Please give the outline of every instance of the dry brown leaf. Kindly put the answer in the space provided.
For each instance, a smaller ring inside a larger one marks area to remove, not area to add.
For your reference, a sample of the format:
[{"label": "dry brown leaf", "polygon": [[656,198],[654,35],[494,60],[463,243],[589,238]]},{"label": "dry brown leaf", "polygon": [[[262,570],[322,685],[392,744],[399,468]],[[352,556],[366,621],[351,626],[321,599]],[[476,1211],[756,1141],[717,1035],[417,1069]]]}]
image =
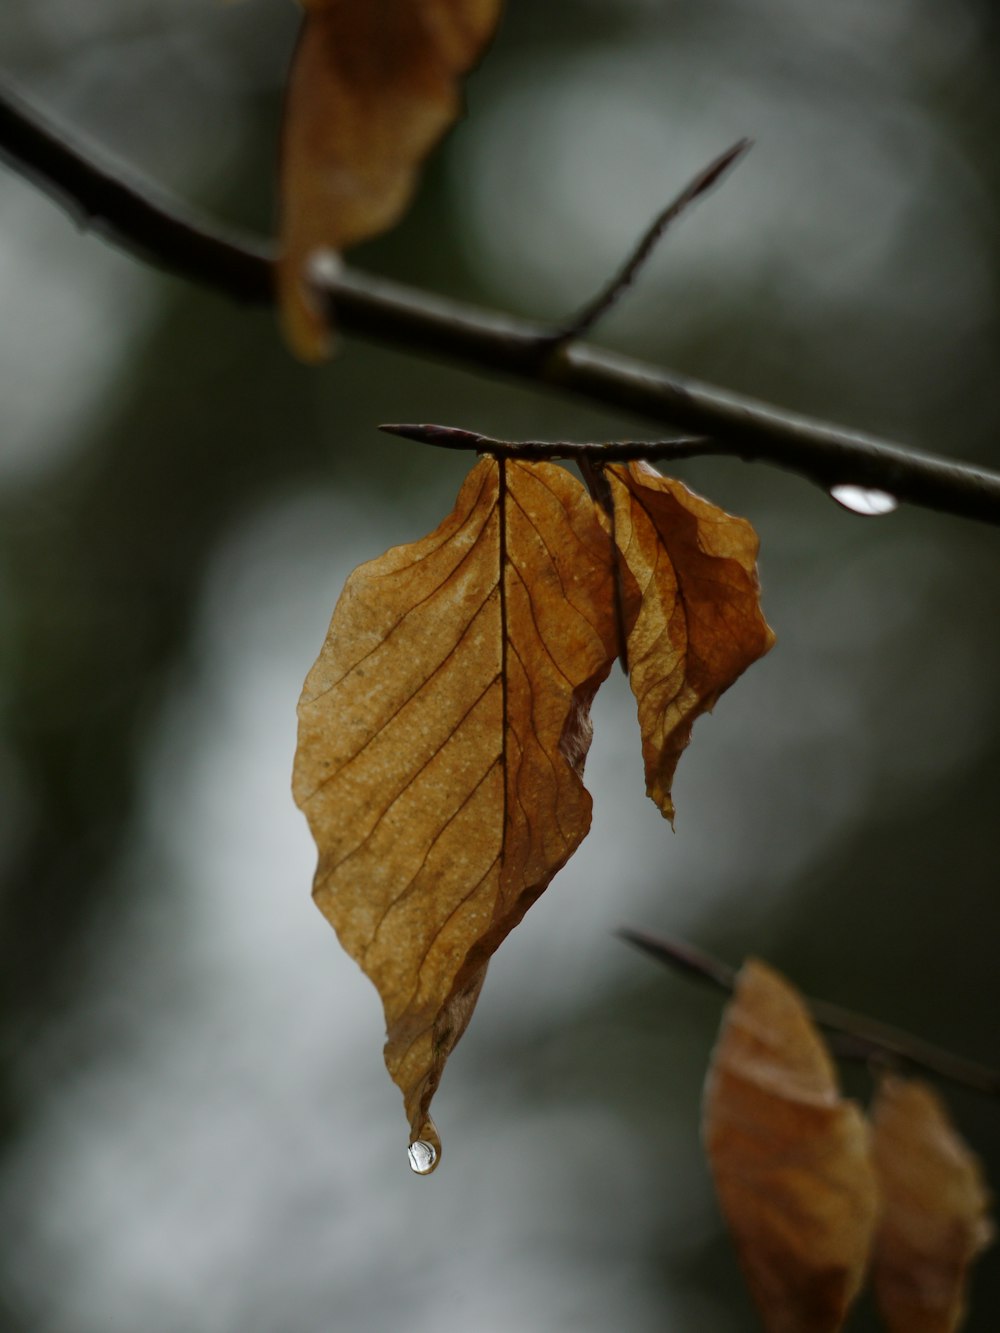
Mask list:
[{"label": "dry brown leaf", "polygon": [[302,693],[294,788],[321,851],[313,893],[346,948],[378,987],[386,1010],[386,1066],[403,1093],[413,1140],[440,1147],[427,1112],[446,1060],[469,1020],[490,956],[577,847],[590,827],[591,801],[580,776],[590,741],[589,704],[616,655],[610,542],[582,485],[558,466],[483,459],[469,474],[451,516],[431,535],[354,570],[335,609],[326,641]]},{"label": "dry brown leaf", "polygon": [[832,1333],[840,1327],[862,1282],[877,1210],[876,1184],[870,1156],[868,1128],[857,1106],[840,1098],[835,1068],[797,992],[781,976],[760,961],[749,960],[740,971],[732,1001],[728,1004],[706,1087],[703,1132],[716,1189],[752,1295],[769,1333]]},{"label": "dry brown leaf", "polygon": [[971,1261],[992,1241],[993,1229],[987,1215],[989,1199],[977,1160],[955,1130],[940,1099],[922,1082],[889,1077],[882,1078],[872,1113],[874,1161],[884,1204],[873,1253],[872,1281],[882,1316],[891,1333],[951,1333],[960,1326],[964,1313],[966,1278]]},{"label": "dry brown leaf", "polygon": [[641,608],[626,642],[630,679],[637,700],[648,793],[668,819],[674,818],[671,787],[679,756],[688,743],[694,723],[752,662],[768,651],[775,639],[760,610],[756,563],[759,541],[751,524],[720,509],[643,462],[606,468],[614,504],[614,537],[626,565],[636,579],[642,595]]},{"label": "dry brown leaf", "polygon": [[422,161],[461,111],[460,79],[481,56],[497,24],[502,0],[304,0],[306,13],[287,88],[281,151],[279,297],[286,337],[301,358],[315,362],[328,354],[330,339],[325,314],[310,295],[305,267],[314,252],[339,252],[393,226],[409,203]]}]

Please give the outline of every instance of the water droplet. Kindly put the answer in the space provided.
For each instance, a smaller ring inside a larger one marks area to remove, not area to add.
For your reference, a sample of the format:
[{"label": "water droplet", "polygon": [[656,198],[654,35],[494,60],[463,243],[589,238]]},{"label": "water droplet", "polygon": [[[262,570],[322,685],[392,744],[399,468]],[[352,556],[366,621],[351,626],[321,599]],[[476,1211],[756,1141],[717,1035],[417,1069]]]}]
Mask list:
[{"label": "water droplet", "polygon": [[432,1144],[423,1140],[417,1140],[408,1146],[408,1155],[411,1168],[417,1174],[426,1175],[432,1172],[437,1164],[438,1156],[436,1149]]},{"label": "water droplet", "polygon": [[308,255],[305,265],[306,276],[308,280],[320,286],[330,286],[335,285],[341,276],[344,266],[343,261],[338,252],[329,249],[317,248]]},{"label": "water droplet", "polygon": [[864,488],[853,484],[842,484],[832,487],[829,493],[834,500],[843,507],[855,513],[865,516],[878,516],[890,513],[898,507],[898,500],[890,493],[877,489]]}]

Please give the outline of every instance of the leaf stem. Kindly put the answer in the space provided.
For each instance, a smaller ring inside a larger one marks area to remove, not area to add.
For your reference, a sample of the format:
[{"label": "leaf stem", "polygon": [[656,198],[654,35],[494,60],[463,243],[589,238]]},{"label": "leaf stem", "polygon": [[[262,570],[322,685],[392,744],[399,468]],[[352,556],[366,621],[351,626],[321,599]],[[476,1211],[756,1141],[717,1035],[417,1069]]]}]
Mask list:
[{"label": "leaf stem", "polygon": [[[868,1062],[874,1059],[893,1064],[901,1062],[920,1068],[945,1080],[993,1097],[1000,1097],[1000,1072],[964,1058],[905,1032],[824,1000],[806,999],[807,1006],[816,1022],[824,1028],[847,1039],[837,1052],[844,1057]],[[729,965],[687,942],[622,927],[617,933],[619,937],[675,970],[707,983],[726,993],[733,992],[737,972]]]},{"label": "leaf stem", "polygon": [[[417,355],[439,356],[491,374],[501,373],[702,437],[647,445],[622,444],[603,458],[723,455],[772,464],[798,473],[825,487],[846,483],[882,489],[912,504],[1000,526],[1000,474],[915,451],[842,427],[796,414],[630,358],[577,342],[556,345],[560,329],[487,311],[345,268],[323,288],[341,330],[403,347]],[[0,157],[64,205],[81,228],[90,227],[137,257],[247,303],[266,305],[274,301],[272,251],[258,241],[240,238],[191,217],[159,193],[137,183],[74,144],[16,97],[0,88]],[[526,457],[555,456],[556,447],[528,443]],[[554,450],[548,454],[530,453],[531,448]]]}]

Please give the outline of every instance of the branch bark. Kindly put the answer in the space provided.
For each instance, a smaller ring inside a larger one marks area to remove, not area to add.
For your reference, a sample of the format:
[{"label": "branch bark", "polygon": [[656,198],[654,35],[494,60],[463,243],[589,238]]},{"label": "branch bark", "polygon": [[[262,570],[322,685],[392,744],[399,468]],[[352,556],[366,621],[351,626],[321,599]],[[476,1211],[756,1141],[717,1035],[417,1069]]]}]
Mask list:
[{"label": "branch bark", "polygon": [[[403,346],[415,354],[440,356],[486,372],[502,373],[700,436],[696,452],[769,463],[799,473],[825,488],[847,483],[884,490],[902,501],[1000,526],[1000,474],[900,447],[879,438],[793,413],[615,353],[579,343],[560,344],[560,327],[500,315],[346,268],[323,284],[338,326],[347,333]],[[154,192],[131,181],[78,147],[13,95],[0,89],[0,157],[53,196],[77,221],[142,259],[242,301],[259,305],[273,302],[273,252],[259,242],[238,237],[194,219]],[[663,442],[662,450],[686,457],[677,442]],[[659,456],[643,445],[647,456]]]},{"label": "branch bark", "polygon": [[1000,524],[1000,476],[859,436],[850,443],[832,438],[823,440],[814,434],[798,445],[777,435],[755,445],[724,436],[695,436],[656,441],[631,440],[587,443],[567,441],[503,441],[459,428],[426,424],[397,424],[378,427],[388,433],[445,448],[537,460],[554,458],[610,462],[643,459],[665,461],[706,456],[736,456],[748,461],[765,461],[802,475],[827,490],[846,480],[885,491],[896,499]]}]

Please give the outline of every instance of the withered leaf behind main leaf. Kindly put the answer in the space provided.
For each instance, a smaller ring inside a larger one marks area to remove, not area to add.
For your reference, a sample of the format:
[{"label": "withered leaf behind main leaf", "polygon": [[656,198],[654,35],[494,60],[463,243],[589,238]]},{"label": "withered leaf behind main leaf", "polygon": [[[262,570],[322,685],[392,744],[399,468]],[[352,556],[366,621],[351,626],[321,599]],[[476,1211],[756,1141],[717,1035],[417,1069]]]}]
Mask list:
[{"label": "withered leaf behind main leaf", "polygon": [[484,459],[469,473],[452,514],[428,538],[393,550],[353,572],[336,607],[325,644],[303,690],[293,791],[308,817],[320,853],[313,894],[346,948],[377,986],[386,1011],[386,1066],[403,1093],[412,1137],[439,1147],[427,1112],[446,1060],[467,1024],[492,953],[581,842],[589,828],[592,804],[579,776],[590,741],[589,704],[617,654],[609,540],[581,484],[559,466]]},{"label": "withered leaf behind main leaf", "polygon": [[870,1157],[868,1128],[857,1106],[840,1098],[834,1066],[797,992],[776,971],[752,959],[740,971],[732,1001],[728,1005],[706,1085],[703,1116],[703,1134],[716,1189],[752,1295],[768,1333],[836,1333],[860,1287],[871,1242],[877,1207],[876,1181]]},{"label": "withered leaf behind main leaf", "polygon": [[673,819],[672,782],[679,757],[689,741],[693,724],[751,663],[768,651],[775,639],[760,610],[756,562],[759,542],[751,523],[728,514],[643,462],[605,468],[612,495],[614,536],[624,564],[638,582],[642,603],[626,643],[630,680],[637,701],[648,793],[667,818]]},{"label": "withered leaf behind main leaf", "polygon": [[480,57],[497,24],[502,0],[304,0],[306,14],[289,78],[283,123],[280,181],[281,253],[278,268],[279,297],[286,336],[299,357],[314,362],[328,353],[329,339],[326,316],[310,295],[305,265],[316,250],[339,252],[394,225],[410,200],[424,158],[458,115],[461,104],[459,80]]},{"label": "withered leaf behind main leaf", "polygon": [[964,1318],[966,1274],[973,1260],[993,1238],[993,1228],[987,1214],[989,1200],[978,1161],[955,1130],[941,1100],[925,1083],[887,1075],[881,1080],[872,1113],[874,1161],[882,1195],[882,1210],[874,1248],[872,1280],[878,1303],[889,1333],[954,1333]]}]

